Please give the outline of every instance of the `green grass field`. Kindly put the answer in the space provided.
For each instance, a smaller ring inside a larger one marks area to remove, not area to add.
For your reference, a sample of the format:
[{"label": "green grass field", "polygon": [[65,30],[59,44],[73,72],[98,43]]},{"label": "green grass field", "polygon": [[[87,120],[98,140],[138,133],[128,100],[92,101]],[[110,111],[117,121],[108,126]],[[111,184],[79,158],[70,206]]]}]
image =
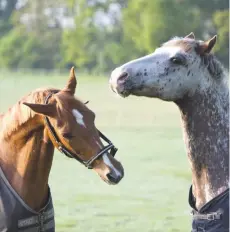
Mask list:
[{"label": "green grass field", "polygon": [[[75,161],[65,157],[60,153],[56,151],[50,179],[50,184],[55,208],[56,232],[181,232],[190,231],[190,210],[187,200],[189,187],[191,183],[190,171],[183,143],[179,112],[174,104],[152,99],[132,97],[126,99],[122,99],[114,95],[108,88],[108,82],[106,78],[87,77],[79,75],[76,95],[85,101],[90,100],[88,106],[97,114],[96,121],[97,127],[109,137],[119,149],[116,157],[123,162],[125,170],[125,176],[118,186],[110,186],[105,183],[92,171],[88,170]],[[63,87],[68,76],[50,74],[44,75],[1,72],[0,77],[0,112],[4,112],[22,96],[35,88],[48,86],[55,87]]]}]

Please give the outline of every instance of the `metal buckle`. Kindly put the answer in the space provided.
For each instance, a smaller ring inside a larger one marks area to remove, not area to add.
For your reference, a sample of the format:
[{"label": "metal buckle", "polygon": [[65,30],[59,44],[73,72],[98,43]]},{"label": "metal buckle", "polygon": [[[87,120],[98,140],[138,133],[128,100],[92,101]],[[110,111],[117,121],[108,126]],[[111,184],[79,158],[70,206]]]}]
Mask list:
[{"label": "metal buckle", "polygon": [[208,214],[207,216],[207,220],[211,221],[214,220],[215,220],[215,215],[213,214]]},{"label": "metal buckle", "polygon": [[62,154],[63,152],[62,146],[58,146],[58,149]]},{"label": "metal buckle", "polygon": [[221,219],[221,217],[222,213],[217,213],[216,215],[216,219],[219,219],[217,220]]}]

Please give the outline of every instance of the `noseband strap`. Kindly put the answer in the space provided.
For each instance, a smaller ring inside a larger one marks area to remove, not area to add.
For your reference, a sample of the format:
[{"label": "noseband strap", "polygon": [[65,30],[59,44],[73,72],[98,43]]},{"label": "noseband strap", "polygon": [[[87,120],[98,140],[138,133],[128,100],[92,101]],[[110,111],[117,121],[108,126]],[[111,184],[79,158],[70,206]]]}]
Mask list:
[{"label": "noseband strap", "polygon": [[[98,159],[106,153],[109,152],[109,154],[113,156],[114,157],[117,151],[118,150],[108,138],[98,130],[99,136],[102,139],[106,142],[108,143],[108,145],[104,147],[94,156],[88,160],[86,161],[80,158],[79,155],[78,155],[74,153],[64,146],[60,140],[54,128],[51,124],[49,119],[46,115],[45,117],[45,122],[50,133],[55,144],[55,145],[59,151],[67,156],[67,157],[76,159],[78,161],[82,164],[89,169],[92,169],[92,163],[96,160]],[[50,98],[53,94],[57,93],[59,91],[56,91],[49,93],[45,99],[45,104],[48,104],[48,102]]]}]

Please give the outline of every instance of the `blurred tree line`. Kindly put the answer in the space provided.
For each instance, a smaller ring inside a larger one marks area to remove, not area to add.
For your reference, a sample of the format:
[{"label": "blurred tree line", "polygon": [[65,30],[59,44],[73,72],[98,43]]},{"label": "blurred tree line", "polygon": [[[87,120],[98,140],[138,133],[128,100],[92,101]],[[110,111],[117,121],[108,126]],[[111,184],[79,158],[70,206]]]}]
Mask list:
[{"label": "blurred tree line", "polygon": [[5,68],[41,68],[45,69],[64,68],[74,65],[79,69],[94,72],[108,72],[116,66],[135,58],[150,53],[163,42],[174,36],[183,36],[193,31],[198,39],[206,39],[215,34],[218,34],[218,41],[215,52],[218,57],[225,65],[228,69],[229,59],[229,0],[156,0],[152,1],[146,0],[0,0],[0,67]]}]

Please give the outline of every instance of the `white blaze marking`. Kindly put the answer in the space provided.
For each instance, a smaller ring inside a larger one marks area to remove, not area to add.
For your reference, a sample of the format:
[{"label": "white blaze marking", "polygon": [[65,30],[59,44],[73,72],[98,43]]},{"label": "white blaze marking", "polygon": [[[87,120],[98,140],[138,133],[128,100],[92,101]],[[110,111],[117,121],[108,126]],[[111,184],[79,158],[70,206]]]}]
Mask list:
[{"label": "white blaze marking", "polygon": [[[114,167],[109,158],[107,153],[102,156],[104,163],[108,166],[114,171],[116,175],[120,177],[121,175],[121,173]],[[96,142],[101,149],[102,149],[102,146],[97,142]]]},{"label": "white blaze marking", "polygon": [[109,155],[105,154],[102,156],[103,158],[104,163],[110,167],[116,174],[117,176],[121,176],[121,174],[113,165],[108,157],[108,156]]},{"label": "white blaze marking", "polygon": [[75,118],[77,123],[86,128],[86,126],[83,119],[83,115],[76,109],[73,109],[72,112]]}]

